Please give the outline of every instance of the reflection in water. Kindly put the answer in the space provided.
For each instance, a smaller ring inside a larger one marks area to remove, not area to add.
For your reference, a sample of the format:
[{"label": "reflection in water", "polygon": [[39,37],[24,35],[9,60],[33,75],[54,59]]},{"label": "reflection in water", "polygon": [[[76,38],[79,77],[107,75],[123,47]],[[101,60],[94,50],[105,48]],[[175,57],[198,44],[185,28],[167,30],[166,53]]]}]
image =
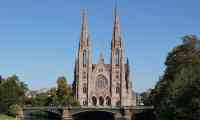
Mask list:
[{"label": "reflection in water", "polygon": [[59,120],[61,119],[48,118],[40,118],[36,117],[38,118],[34,118],[24,119],[27,120]]},{"label": "reflection in water", "polygon": [[27,117],[26,115],[25,120],[61,120],[60,116],[53,114],[39,111],[38,112],[30,113]]},{"label": "reflection in water", "polygon": [[[74,120],[114,120],[113,115],[112,113],[99,111],[95,111],[91,112],[85,112],[77,114],[74,116],[73,117]],[[61,117],[62,116],[57,116],[49,113],[39,112],[35,113],[33,113],[29,114],[29,118],[28,116],[24,119],[27,120],[62,120]]]},{"label": "reflection in water", "polygon": [[114,117],[112,113],[100,111],[89,111],[91,112],[87,111],[89,112],[85,112],[77,114],[78,115],[73,116],[74,120],[114,120]]},{"label": "reflection in water", "polygon": [[25,118],[25,120],[62,120],[58,118],[51,118],[49,117],[50,118],[46,117],[36,116],[38,117],[35,116],[31,116],[33,117]]}]

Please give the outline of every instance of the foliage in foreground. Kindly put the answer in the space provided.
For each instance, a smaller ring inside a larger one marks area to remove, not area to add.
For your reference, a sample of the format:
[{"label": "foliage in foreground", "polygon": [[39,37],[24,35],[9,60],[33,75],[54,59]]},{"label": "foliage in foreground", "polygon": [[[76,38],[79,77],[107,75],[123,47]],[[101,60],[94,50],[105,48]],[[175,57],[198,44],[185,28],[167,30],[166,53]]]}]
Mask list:
[{"label": "foliage in foreground", "polygon": [[17,114],[18,109],[19,111],[20,106],[16,104],[12,104],[14,105],[9,106],[8,113],[9,116],[16,116]]},{"label": "foliage in foreground", "polygon": [[165,63],[166,67],[164,74],[160,80],[152,91],[149,98],[150,103],[152,103],[155,107],[157,115],[160,120],[200,120],[200,65],[200,50],[197,45],[198,45],[198,40],[196,36],[192,35],[188,36],[185,36],[183,39],[184,44],[178,46],[173,49],[169,54],[167,58]]},{"label": "foliage in foreground", "polygon": [[6,114],[10,116],[16,116],[17,107],[26,105],[37,106],[65,106],[69,105],[74,106],[78,106],[79,104],[78,102],[73,99],[73,96],[71,86],[67,84],[67,81],[65,77],[59,77],[57,81],[57,88],[53,88],[46,92],[37,94],[36,97],[34,97],[30,99],[25,96],[25,92],[26,93],[28,89],[27,85],[20,81],[18,77],[15,75],[12,76],[5,79],[0,76],[0,113],[2,113]]},{"label": "foliage in foreground", "polygon": [[8,116],[4,114],[0,114],[0,120],[15,120],[15,118],[13,117]]}]

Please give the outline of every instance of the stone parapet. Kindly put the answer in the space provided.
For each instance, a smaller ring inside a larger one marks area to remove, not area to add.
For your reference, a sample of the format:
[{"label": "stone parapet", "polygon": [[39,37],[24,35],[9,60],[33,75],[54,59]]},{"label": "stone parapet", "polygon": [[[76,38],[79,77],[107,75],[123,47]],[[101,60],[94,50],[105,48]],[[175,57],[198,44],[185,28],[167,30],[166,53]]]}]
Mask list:
[{"label": "stone parapet", "polygon": [[64,108],[62,115],[62,120],[73,120],[73,118],[68,108]]}]

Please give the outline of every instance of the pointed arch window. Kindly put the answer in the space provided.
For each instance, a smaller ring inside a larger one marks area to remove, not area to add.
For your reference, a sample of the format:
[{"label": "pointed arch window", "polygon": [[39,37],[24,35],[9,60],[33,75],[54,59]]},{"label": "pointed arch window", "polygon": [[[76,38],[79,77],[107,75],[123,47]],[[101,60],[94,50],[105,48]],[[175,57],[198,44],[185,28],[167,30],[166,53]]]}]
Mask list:
[{"label": "pointed arch window", "polygon": [[120,87],[116,87],[116,93],[119,94],[120,92]]},{"label": "pointed arch window", "polygon": [[119,49],[116,49],[115,54],[115,64],[118,65],[119,65],[120,61],[120,53]]},{"label": "pointed arch window", "polygon": [[100,74],[97,78],[96,83],[96,88],[100,89],[104,89],[108,87],[108,81],[105,76],[101,75]]},{"label": "pointed arch window", "polygon": [[83,85],[83,93],[86,94],[87,92],[87,84],[85,82]]},{"label": "pointed arch window", "polygon": [[87,50],[84,50],[83,53],[83,66],[85,67],[88,62],[88,57]]},{"label": "pointed arch window", "polygon": [[120,88],[120,84],[118,82],[116,88],[116,93],[119,94],[120,94],[120,90],[121,92]]}]

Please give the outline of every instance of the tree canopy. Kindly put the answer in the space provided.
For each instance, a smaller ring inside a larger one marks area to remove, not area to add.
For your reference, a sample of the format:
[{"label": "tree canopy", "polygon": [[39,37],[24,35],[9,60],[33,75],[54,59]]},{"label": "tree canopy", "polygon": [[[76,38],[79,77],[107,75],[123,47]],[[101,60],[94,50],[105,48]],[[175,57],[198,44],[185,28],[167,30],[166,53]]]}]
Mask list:
[{"label": "tree canopy", "polygon": [[25,93],[28,89],[27,85],[23,82],[20,82],[19,78],[15,75],[11,76],[6,79],[5,79],[1,77],[0,90],[0,112],[4,112],[7,113],[10,106],[11,106],[15,104],[21,105],[25,102],[24,101],[25,96],[24,95]]},{"label": "tree canopy", "polygon": [[165,62],[166,68],[164,74],[156,85],[154,89],[153,89],[149,98],[149,100],[155,107],[157,115],[160,120],[200,120],[200,93],[199,95],[200,89],[200,50],[198,47],[199,42],[198,38],[194,35],[183,36],[183,44],[179,45],[172,50],[168,55]]},{"label": "tree canopy", "polygon": [[74,106],[74,105],[76,106],[80,104],[76,101],[75,100],[73,96],[72,91],[71,85],[67,84],[67,79],[63,76],[60,77],[58,77],[57,82],[57,86],[56,88],[52,88],[49,90],[47,92],[38,94],[35,98],[32,98],[31,103],[31,105],[36,106],[65,106],[70,105]]}]

